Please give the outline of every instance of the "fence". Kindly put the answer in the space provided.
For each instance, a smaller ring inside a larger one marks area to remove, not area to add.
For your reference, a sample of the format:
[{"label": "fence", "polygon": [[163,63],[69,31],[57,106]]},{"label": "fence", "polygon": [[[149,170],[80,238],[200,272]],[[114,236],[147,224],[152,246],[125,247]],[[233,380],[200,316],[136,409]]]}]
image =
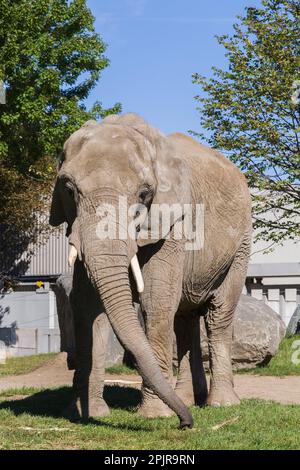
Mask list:
[{"label": "fence", "polygon": [[249,266],[246,283],[246,293],[251,296],[264,301],[274,310],[279,314],[287,326],[291,317],[300,301],[300,263],[266,263],[264,264],[253,264]]},{"label": "fence", "polygon": [[55,328],[51,329],[47,328],[21,328],[5,327],[0,329],[0,343],[5,347],[6,357],[22,356],[60,351],[60,333],[59,328]]}]

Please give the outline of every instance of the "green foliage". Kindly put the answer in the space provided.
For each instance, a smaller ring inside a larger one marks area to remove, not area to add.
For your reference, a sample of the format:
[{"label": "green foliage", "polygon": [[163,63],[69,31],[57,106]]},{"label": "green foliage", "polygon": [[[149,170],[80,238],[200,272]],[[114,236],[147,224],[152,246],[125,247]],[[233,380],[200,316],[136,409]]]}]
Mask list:
[{"label": "green foliage", "polygon": [[214,408],[210,407],[201,408],[193,406],[194,428],[186,431],[178,430],[178,417],[149,419],[138,416],[132,409],[139,401],[139,391],[123,387],[105,387],[105,397],[112,408],[110,416],[93,420],[89,423],[72,423],[61,417],[62,410],[70,401],[72,394],[71,389],[65,387],[51,390],[36,390],[24,389],[0,392],[0,449],[95,449],[113,450],[144,449],[166,450],[229,449],[299,449],[299,430],[300,406],[283,405],[255,400],[244,401],[238,406]]},{"label": "green foliage", "polygon": [[300,210],[300,103],[299,97],[300,57],[299,22],[300,18],[300,3],[296,0],[263,0],[261,8],[247,7],[245,17],[238,17],[238,21],[234,26],[234,34],[230,37],[226,35],[217,37],[218,43],[225,47],[229,67],[225,70],[214,67],[212,77],[206,78],[196,73],[193,76],[193,83],[200,85],[204,93],[196,97],[202,128],[208,131],[209,137],[193,132],[191,133],[206,139],[210,145],[223,151],[237,164],[246,175],[253,190],[254,211],[255,225],[259,230],[258,238],[279,242],[287,238],[296,238],[300,236],[299,220]]},{"label": "green foliage", "polygon": [[87,110],[83,103],[99,79],[101,71],[107,67],[110,61],[104,56],[106,46],[94,29],[94,19],[84,0],[0,0],[0,80],[3,80],[6,90],[6,104],[0,104],[0,223],[12,226],[21,231],[31,231],[34,210],[40,210],[45,204],[46,198],[55,173],[55,160],[66,138],[85,121],[92,118],[97,119],[111,113],[117,113],[121,110],[119,104],[108,110],[104,110],[100,102],[96,102],[91,110]]},{"label": "green foliage", "polygon": [[114,375],[124,375],[122,374],[129,375],[136,375],[137,373],[136,369],[129,367],[123,364],[117,364],[110,367],[106,368],[106,373]]},{"label": "green foliage", "polygon": [[0,377],[4,377],[4,376],[24,374],[32,371],[46,363],[55,358],[56,354],[54,353],[49,353],[47,354],[39,354],[30,356],[14,357],[10,358],[6,360],[5,364],[0,364]]}]

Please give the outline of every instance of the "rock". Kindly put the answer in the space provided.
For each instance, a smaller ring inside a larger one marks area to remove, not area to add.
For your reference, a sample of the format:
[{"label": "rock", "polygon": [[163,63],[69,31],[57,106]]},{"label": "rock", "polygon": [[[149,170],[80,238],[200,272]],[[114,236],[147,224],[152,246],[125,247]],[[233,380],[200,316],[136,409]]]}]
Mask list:
[{"label": "rock", "polygon": [[[233,328],[232,363],[234,369],[249,369],[261,365],[266,365],[277,352],[279,345],[285,334],[285,325],[280,316],[264,302],[242,294],[235,313]],[[203,358],[206,368],[208,365],[208,348],[207,337],[203,318],[201,318],[201,343]]]},{"label": "rock", "polygon": [[289,337],[294,335],[300,333],[300,305],[298,305],[290,320],[290,321],[287,327],[286,333],[286,337]]},{"label": "rock", "polygon": [[285,334],[285,325],[280,316],[264,302],[242,294],[235,315],[233,333],[233,345],[232,356],[233,364],[238,368],[251,368],[260,365],[266,365],[277,352],[281,341]]},{"label": "rock", "polygon": [[[54,286],[54,291],[56,295],[57,312],[61,338],[61,351],[67,352],[67,361],[69,369],[75,369],[75,342],[74,331],[73,314],[69,300],[70,293],[72,289],[72,275],[64,274],[57,279],[56,286]],[[124,355],[124,350],[115,335],[111,327],[110,327],[105,366],[110,367],[116,364],[122,364]]]}]

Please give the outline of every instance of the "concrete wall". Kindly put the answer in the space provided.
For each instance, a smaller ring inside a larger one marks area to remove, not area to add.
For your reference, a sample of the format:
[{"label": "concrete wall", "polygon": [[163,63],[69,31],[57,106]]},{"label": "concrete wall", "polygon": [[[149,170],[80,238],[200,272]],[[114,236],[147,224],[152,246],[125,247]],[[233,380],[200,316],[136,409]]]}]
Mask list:
[{"label": "concrete wall", "polygon": [[58,321],[56,311],[56,306],[55,295],[53,291],[49,289],[48,291],[33,291],[19,290],[22,287],[19,287],[18,291],[13,291],[9,293],[4,293],[0,294],[0,327],[29,328],[53,328],[58,327]]},{"label": "concrete wall", "polygon": [[36,354],[54,352],[60,352],[60,332],[58,328],[51,329],[47,328],[23,328],[5,327],[0,329],[0,342],[2,351],[5,347],[5,356],[8,357],[32,355]]},{"label": "concrete wall", "polygon": [[57,314],[55,294],[46,283],[45,289],[38,289],[33,285],[19,285],[16,291],[0,294],[0,339],[2,348],[5,346],[7,356],[20,356],[43,353],[54,352],[59,352],[60,348],[60,337]]}]

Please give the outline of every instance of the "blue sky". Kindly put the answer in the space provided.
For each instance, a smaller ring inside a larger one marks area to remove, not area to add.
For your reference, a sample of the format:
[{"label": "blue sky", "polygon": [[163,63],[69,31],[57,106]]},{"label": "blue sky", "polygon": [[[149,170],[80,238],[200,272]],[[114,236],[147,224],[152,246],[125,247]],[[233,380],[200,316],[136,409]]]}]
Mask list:
[{"label": "blue sky", "polygon": [[106,108],[118,101],[122,103],[123,112],[133,111],[139,113],[150,123],[164,132],[199,130],[199,119],[194,98],[201,90],[191,82],[191,76],[194,71],[208,76],[212,66],[226,67],[226,60],[223,49],[213,36],[232,32],[232,26],[237,15],[243,14],[245,6],[260,6],[260,0],[99,0],[88,0],[88,4],[96,19],[95,26],[108,46],[106,54],[112,64],[103,72],[101,79],[87,101],[88,107],[98,98]]}]

